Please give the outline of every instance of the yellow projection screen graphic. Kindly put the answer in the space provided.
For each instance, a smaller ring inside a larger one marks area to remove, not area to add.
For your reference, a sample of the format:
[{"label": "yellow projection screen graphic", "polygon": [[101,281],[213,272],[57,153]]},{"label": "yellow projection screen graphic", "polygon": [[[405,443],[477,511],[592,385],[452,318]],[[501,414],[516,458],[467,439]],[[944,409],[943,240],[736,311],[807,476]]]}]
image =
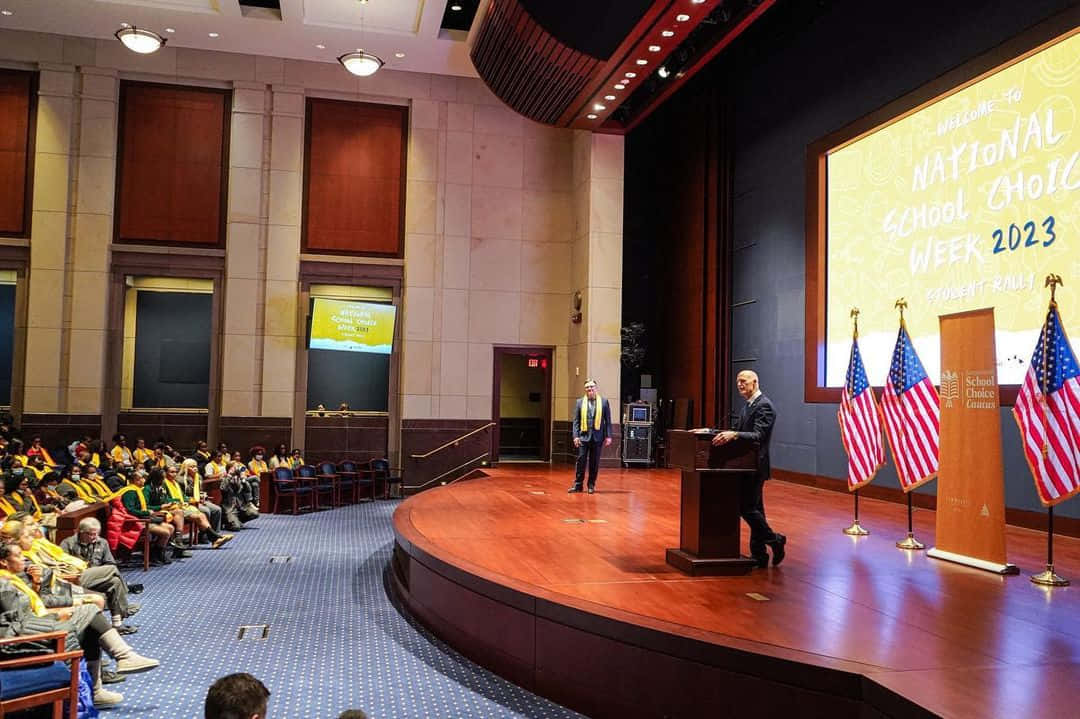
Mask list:
[{"label": "yellow projection screen graphic", "polygon": [[893,300],[904,296],[910,304],[906,316],[911,337],[932,381],[940,377],[939,316],[988,306],[995,309],[998,382],[1002,384],[1022,384],[1046,310],[1048,295],[1042,284],[1047,273],[1061,274],[1066,284],[1057,294],[1069,336],[1080,339],[1080,147],[1080,34],[1075,31],[1032,55],[827,154],[826,385],[843,386],[851,339],[850,308],[860,307],[860,347],[870,381],[877,386],[885,381],[898,324]]},{"label": "yellow projection screen graphic", "polygon": [[313,302],[309,348],[314,349],[391,354],[396,310],[395,305],[387,304],[338,300],[315,297]]}]

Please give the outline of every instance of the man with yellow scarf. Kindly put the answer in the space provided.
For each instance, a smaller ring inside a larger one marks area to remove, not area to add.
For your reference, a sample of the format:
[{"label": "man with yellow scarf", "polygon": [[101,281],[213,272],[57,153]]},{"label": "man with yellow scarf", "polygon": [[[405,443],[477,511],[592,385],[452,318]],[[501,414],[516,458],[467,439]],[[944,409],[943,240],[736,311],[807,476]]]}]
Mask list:
[{"label": "man with yellow scarf", "polygon": [[594,493],[602,448],[611,445],[611,412],[608,400],[602,398],[598,392],[598,385],[593,379],[587,379],[584,384],[585,395],[577,400],[573,421],[573,442],[578,451],[575,481],[567,493],[581,493],[586,469],[588,467],[588,494]]}]

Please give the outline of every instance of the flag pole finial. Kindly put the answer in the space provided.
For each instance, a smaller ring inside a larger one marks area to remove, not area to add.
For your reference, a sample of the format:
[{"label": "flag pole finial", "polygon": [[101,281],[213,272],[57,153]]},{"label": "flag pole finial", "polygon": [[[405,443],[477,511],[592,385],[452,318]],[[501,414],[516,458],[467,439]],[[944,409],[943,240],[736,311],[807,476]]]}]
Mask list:
[{"label": "flag pole finial", "polygon": [[908,304],[905,298],[901,297],[894,302],[894,308],[898,309],[900,313],[900,321],[903,326],[904,323],[904,310],[907,308]]},{"label": "flag pole finial", "polygon": [[854,329],[853,334],[854,338],[858,339],[858,316],[860,312],[859,308],[853,307],[850,312],[850,316],[853,320]]},{"label": "flag pole finial", "polygon": [[1064,284],[1060,276],[1055,274],[1050,274],[1046,277],[1044,286],[1049,287],[1051,292],[1050,305],[1052,306],[1056,306],[1056,301],[1055,296],[1056,290],[1056,286]]}]

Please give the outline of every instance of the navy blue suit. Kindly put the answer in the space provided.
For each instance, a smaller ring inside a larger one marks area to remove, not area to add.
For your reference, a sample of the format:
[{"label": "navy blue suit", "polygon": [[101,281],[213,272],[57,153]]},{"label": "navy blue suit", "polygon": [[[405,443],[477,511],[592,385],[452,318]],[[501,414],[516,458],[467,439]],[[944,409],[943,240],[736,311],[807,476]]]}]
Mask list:
[{"label": "navy blue suit", "polygon": [[579,398],[576,403],[573,419],[573,437],[580,440],[576,465],[575,489],[580,490],[584,481],[586,468],[588,468],[588,487],[591,489],[595,487],[601,453],[604,441],[612,436],[611,423],[611,412],[608,400],[601,398],[601,421],[599,429],[595,429],[596,401],[590,401],[587,408],[586,427],[581,427],[581,409],[584,398]]}]

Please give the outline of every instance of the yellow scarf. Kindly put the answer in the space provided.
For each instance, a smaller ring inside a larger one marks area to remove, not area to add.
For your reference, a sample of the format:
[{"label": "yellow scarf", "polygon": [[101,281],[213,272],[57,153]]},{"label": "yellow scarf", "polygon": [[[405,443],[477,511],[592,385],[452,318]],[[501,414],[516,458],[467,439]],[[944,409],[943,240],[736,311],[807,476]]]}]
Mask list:
[{"label": "yellow scarf", "polygon": [[16,575],[5,569],[0,571],[0,577],[9,581],[15,589],[23,593],[29,600],[32,612],[38,617],[43,617],[48,613],[43,601],[37,593],[20,578]]},{"label": "yellow scarf", "polygon": [[261,476],[262,473],[268,472],[268,467],[266,462],[254,459],[252,459],[248,466],[249,471],[256,476]]},{"label": "yellow scarf", "polygon": [[[595,399],[596,404],[595,406],[594,429],[598,431],[601,427],[602,413],[602,398],[598,393]],[[589,399],[587,395],[582,398],[580,420],[580,426],[583,431],[587,428],[587,411]]]},{"label": "yellow scarf", "polygon": [[88,475],[83,478],[82,481],[89,485],[93,491],[92,493],[103,499],[107,499],[112,495],[112,491],[108,487],[103,480],[96,478],[92,478]]},{"label": "yellow scarf", "polygon": [[[26,508],[26,500],[18,491],[10,495],[10,499],[16,503],[19,511],[31,511]],[[40,520],[42,516],[41,509],[36,499],[31,495],[29,496],[30,502],[33,506],[33,510],[32,515],[35,520]]]},{"label": "yellow scarf", "polygon": [[153,453],[149,449],[136,448],[133,452],[134,460],[138,463],[143,463],[153,457]]},{"label": "yellow scarf", "polygon": [[97,501],[93,494],[83,487],[82,487],[80,483],[73,482],[69,479],[64,479],[61,485],[66,484],[74,489],[78,497],[88,503],[93,503]]},{"label": "yellow scarf", "polygon": [[171,480],[166,478],[164,481],[169,496],[182,506],[186,506],[186,501],[183,492],[177,484]]},{"label": "yellow scarf", "polygon": [[113,498],[122,498],[123,495],[129,492],[134,491],[139,500],[140,509],[143,511],[149,511],[147,505],[145,496],[142,490],[135,485],[129,484],[116,492]]},{"label": "yellow scarf", "polygon": [[0,496],[0,511],[4,512],[5,516],[10,516],[14,514],[18,511],[8,500],[8,495]]},{"label": "yellow scarf", "polygon": [[[80,573],[89,567],[86,562],[80,558],[70,555],[65,552],[58,546],[47,540],[41,538],[37,538],[33,540],[30,552],[33,558],[43,559],[43,555],[51,558],[53,562],[61,564],[73,569]],[[42,563],[48,563],[43,560]]]}]

